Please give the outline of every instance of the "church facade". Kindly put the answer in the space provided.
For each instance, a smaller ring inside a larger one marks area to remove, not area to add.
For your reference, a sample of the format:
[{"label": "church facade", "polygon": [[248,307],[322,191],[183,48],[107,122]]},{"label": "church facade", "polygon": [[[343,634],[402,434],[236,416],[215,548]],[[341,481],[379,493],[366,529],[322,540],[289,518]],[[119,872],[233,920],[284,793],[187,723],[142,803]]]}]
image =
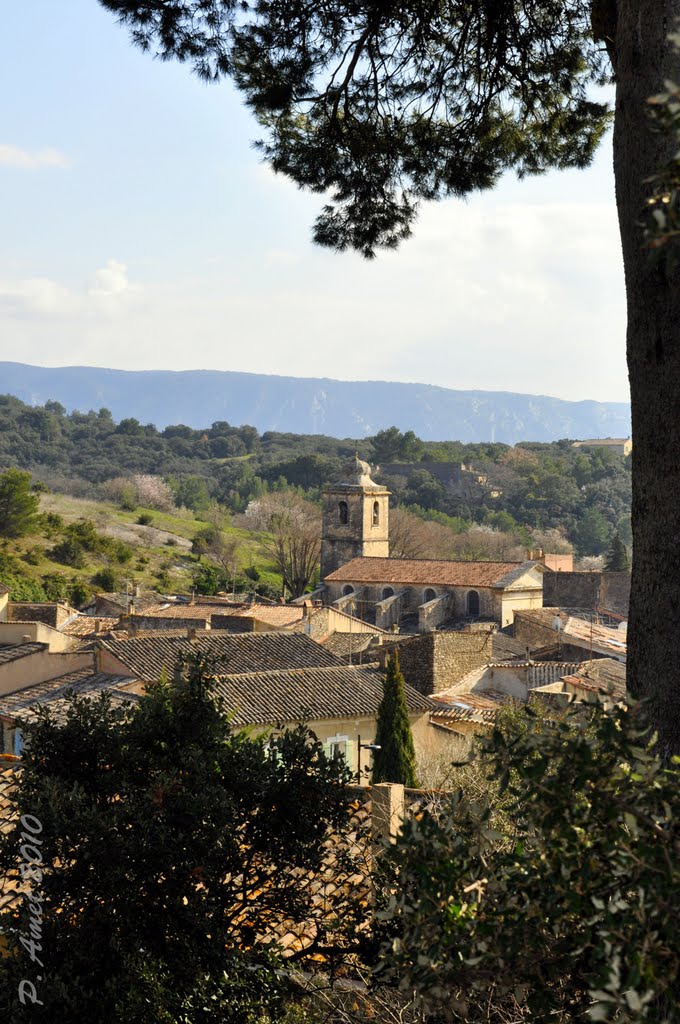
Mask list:
[{"label": "church facade", "polygon": [[408,617],[411,627],[425,632],[446,623],[468,620],[495,622],[501,627],[513,623],[514,611],[542,607],[544,565],[532,560],[517,562],[482,562],[422,559],[398,559],[389,557],[389,492],[371,479],[370,467],[357,458],[347,482],[330,486],[324,493],[322,548],[321,563],[326,602],[384,629],[396,628]]}]

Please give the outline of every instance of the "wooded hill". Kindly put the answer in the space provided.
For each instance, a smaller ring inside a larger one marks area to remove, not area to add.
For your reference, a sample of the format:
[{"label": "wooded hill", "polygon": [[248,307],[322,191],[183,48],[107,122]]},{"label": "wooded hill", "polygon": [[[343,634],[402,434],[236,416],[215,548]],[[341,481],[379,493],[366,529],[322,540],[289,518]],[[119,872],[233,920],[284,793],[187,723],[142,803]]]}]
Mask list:
[{"label": "wooded hill", "polygon": [[[369,438],[340,440],[325,436],[267,432],[219,421],[200,431],[179,423],[160,430],[129,417],[116,423],[108,410],[68,413],[57,401],[33,408],[12,396],[0,396],[0,469],[15,466],[32,471],[33,477],[54,491],[91,499],[118,497],[122,479],[134,474],[152,474],[166,479],[176,503],[200,515],[215,501],[233,513],[243,512],[249,502],[271,491],[293,488],[316,501],[325,482],[342,477],[343,465],[358,450],[362,458],[387,468],[374,474],[393,492],[393,506],[407,507],[422,519],[437,520],[459,532],[472,524],[501,531],[556,530],[583,555],[597,555],[605,551],[616,528],[630,545],[630,460],[601,449],[590,451],[572,448],[568,439],[550,443],[523,442],[517,445],[422,441],[412,432],[403,433],[393,427]],[[474,472],[460,471],[461,464],[473,467]]]}]

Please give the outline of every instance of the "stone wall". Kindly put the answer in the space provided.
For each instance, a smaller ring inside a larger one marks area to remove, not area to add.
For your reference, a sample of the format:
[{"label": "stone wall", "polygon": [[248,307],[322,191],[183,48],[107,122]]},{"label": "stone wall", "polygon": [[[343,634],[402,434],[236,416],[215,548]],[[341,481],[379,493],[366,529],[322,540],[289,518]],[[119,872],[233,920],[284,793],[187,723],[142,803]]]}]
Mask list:
[{"label": "stone wall", "polygon": [[54,628],[58,628],[76,613],[74,608],[58,603],[44,603],[14,602],[10,601],[7,607],[7,621],[18,622],[41,622]]},{"label": "stone wall", "polygon": [[543,583],[543,605],[549,607],[578,608],[595,610],[599,608],[627,616],[628,612],[630,592],[630,574],[620,572],[614,573],[595,571],[591,572],[546,572]]},{"label": "stone wall", "polygon": [[451,687],[475,668],[483,666],[492,660],[492,629],[427,633],[412,637],[406,637],[376,650],[382,665],[393,650],[398,651],[401,668],[406,682],[424,694],[436,693]]}]

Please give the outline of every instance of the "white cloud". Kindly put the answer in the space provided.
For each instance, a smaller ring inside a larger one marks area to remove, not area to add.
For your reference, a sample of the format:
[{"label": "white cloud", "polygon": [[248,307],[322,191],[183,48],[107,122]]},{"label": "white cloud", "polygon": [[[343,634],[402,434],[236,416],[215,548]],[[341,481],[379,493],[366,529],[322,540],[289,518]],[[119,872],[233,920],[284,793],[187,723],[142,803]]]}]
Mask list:
[{"label": "white cloud", "polygon": [[92,277],[88,291],[89,295],[95,297],[109,297],[119,295],[131,289],[128,277],[128,269],[126,264],[111,258],[104,267],[97,270]]},{"label": "white cloud", "polygon": [[36,277],[21,279],[0,279],[0,317],[25,320],[68,319],[85,322],[94,318],[120,313],[125,309],[128,297],[139,292],[139,287],[129,283],[126,264],[111,258],[104,266],[95,271],[87,288],[80,290],[69,288],[52,279],[45,277]]},{"label": "white cloud", "polygon": [[[417,381],[448,387],[550,394],[575,399],[626,400],[627,384],[624,347],[625,307],[620,247],[614,204],[571,201],[545,203],[497,202],[487,195],[462,203],[452,201],[424,208],[412,239],[396,253],[385,253],[369,264],[354,254],[337,255],[308,245],[300,236],[286,245],[225,254],[225,264],[201,273],[189,262],[185,276],[139,288],[129,283],[126,265],[113,259],[96,271],[84,292],[63,290],[53,281],[15,283],[11,305],[0,281],[0,304],[14,319],[3,319],[1,359],[28,340],[33,361],[72,362],[76,356],[86,363],[133,368],[216,368],[289,375]],[[43,322],[52,310],[50,338],[26,323],[28,313]],[[54,360],[60,333],[65,347]],[[23,323],[18,323],[17,304],[23,304]]]},{"label": "white cloud", "polygon": [[10,144],[0,144],[0,166],[29,170],[33,170],[42,167],[54,167],[65,168],[71,165],[66,156],[55,149],[48,147],[32,152]]}]

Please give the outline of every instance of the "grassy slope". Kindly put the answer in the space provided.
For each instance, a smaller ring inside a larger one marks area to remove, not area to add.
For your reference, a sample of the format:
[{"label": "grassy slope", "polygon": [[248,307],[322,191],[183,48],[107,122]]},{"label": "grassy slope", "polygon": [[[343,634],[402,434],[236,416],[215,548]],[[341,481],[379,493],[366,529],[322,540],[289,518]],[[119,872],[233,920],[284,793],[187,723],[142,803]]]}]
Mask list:
[{"label": "grassy slope", "polygon": [[[134,548],[133,557],[125,564],[111,564],[120,579],[127,579],[153,589],[158,583],[158,573],[166,571],[172,582],[172,590],[189,591],[196,559],[181,541],[189,542],[208,523],[193,517],[193,513],[183,510],[167,513],[139,508],[132,512],[123,510],[111,503],[82,499],[53,493],[41,496],[41,510],[58,513],[68,523],[83,518],[93,520],[100,532],[117,536]],[[17,540],[7,542],[7,551],[20,557],[30,550],[31,562],[22,561],[22,573],[28,577],[38,579],[47,574],[61,573],[69,578],[80,578],[87,581],[108,562],[94,555],[86,554],[88,562],[84,568],[76,569],[51,560],[46,553],[58,542],[58,538],[50,540],[40,535],[27,535]],[[258,539],[248,531],[227,527],[225,532],[239,540],[239,562],[241,570],[253,564],[259,571],[263,580],[279,586],[280,580],[267,556],[262,552]],[[143,536],[134,536],[130,529],[136,526],[139,515],[146,511],[152,518],[151,526],[156,530],[168,531],[170,541],[154,536],[153,531],[139,531]]]}]

